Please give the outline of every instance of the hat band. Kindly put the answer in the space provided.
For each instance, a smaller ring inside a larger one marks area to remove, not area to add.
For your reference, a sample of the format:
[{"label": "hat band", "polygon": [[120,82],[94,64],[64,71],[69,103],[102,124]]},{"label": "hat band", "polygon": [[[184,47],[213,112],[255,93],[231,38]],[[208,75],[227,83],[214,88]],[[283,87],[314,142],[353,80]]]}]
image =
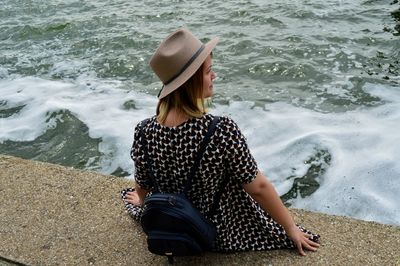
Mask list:
[{"label": "hat band", "polygon": [[204,50],[205,46],[203,43],[200,48],[198,50],[188,61],[182,68],[179,72],[170,79],[164,83],[162,84],[167,85],[170,83],[185,71],[191,64],[199,55],[203,50]]}]

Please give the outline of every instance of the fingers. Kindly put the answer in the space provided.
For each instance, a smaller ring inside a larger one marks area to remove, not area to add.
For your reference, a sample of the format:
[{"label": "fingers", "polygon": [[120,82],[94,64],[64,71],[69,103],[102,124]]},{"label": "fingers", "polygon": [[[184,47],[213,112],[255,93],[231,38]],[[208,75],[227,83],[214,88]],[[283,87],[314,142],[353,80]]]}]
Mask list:
[{"label": "fingers", "polygon": [[313,251],[317,250],[320,246],[320,244],[310,239],[311,235],[307,235],[305,241],[306,239],[306,243],[310,246],[310,250],[314,250]]},{"label": "fingers", "polygon": [[131,192],[127,192],[125,196],[127,200],[128,199],[135,199],[133,198],[137,197],[137,193]]},{"label": "fingers", "polygon": [[312,246],[311,244],[307,243],[305,243],[304,246],[307,250],[314,251],[314,252],[317,251],[318,247]]},{"label": "fingers", "polygon": [[137,192],[135,191],[129,191],[131,192],[127,192],[126,195],[128,196],[132,196],[137,195]]},{"label": "fingers", "polygon": [[125,196],[125,201],[132,204],[136,205],[140,205],[139,202],[139,197],[136,191],[132,191],[134,192],[127,192]]},{"label": "fingers", "polygon": [[305,256],[306,254],[304,250],[314,251],[314,253],[318,249],[320,245],[317,243],[309,239],[310,235],[306,234],[304,234],[300,239],[295,242],[296,248],[297,246],[298,251],[301,256]]},{"label": "fingers", "polygon": [[306,255],[305,250],[316,251],[320,247],[319,243],[317,243],[311,240],[313,236],[309,233],[303,232],[300,228],[296,227],[292,227],[287,230],[286,231],[289,237],[293,242],[297,249],[300,255],[304,256]]},{"label": "fingers", "polygon": [[317,247],[317,249],[320,245],[319,243],[315,242],[312,240],[311,239],[312,235],[308,233],[303,233],[304,237],[305,237],[306,241],[309,245],[313,247]]},{"label": "fingers", "polygon": [[302,243],[301,242],[297,244],[296,244],[298,251],[301,256],[306,256],[306,254],[303,249],[302,247]]},{"label": "fingers", "polygon": [[320,247],[320,244],[309,239],[307,239],[309,245],[313,247],[318,248]]}]

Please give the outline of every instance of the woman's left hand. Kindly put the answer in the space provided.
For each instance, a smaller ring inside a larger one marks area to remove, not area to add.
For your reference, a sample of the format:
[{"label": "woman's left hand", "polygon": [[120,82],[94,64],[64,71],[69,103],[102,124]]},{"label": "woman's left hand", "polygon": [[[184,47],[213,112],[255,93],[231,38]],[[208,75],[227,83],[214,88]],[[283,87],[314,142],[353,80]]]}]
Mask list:
[{"label": "woman's left hand", "polygon": [[297,226],[294,226],[288,230],[285,229],[289,237],[294,243],[297,248],[300,255],[305,256],[306,254],[304,250],[317,251],[318,247],[321,245],[309,239],[310,235],[301,231]]},{"label": "woman's left hand", "polygon": [[142,205],[140,203],[140,199],[138,193],[135,191],[131,191],[133,192],[127,192],[125,197],[125,201],[134,205],[138,206]]}]

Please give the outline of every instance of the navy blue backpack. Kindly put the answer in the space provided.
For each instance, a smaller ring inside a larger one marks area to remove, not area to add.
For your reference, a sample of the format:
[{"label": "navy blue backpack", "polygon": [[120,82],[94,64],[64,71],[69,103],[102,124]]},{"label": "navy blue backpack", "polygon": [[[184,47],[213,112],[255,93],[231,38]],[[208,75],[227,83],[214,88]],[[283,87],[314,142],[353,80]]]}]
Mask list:
[{"label": "navy blue backpack", "polygon": [[[204,252],[213,250],[215,246],[216,232],[216,227],[209,221],[205,217],[201,212],[194,207],[186,195],[191,186],[193,177],[199,166],[201,159],[219,120],[219,117],[214,117],[202,142],[194,164],[189,174],[184,188],[181,194],[163,193],[159,191],[156,178],[153,174],[149,158],[146,158],[147,167],[154,186],[153,192],[144,199],[144,207],[141,219],[141,225],[147,237],[148,250],[155,254],[167,256],[170,264],[173,264],[173,256],[185,256],[202,255]],[[211,216],[214,212],[222,192],[221,188],[214,197],[212,207],[208,215]],[[145,154],[147,154],[147,142],[145,139],[142,128],[146,120],[140,124],[140,132]]]}]

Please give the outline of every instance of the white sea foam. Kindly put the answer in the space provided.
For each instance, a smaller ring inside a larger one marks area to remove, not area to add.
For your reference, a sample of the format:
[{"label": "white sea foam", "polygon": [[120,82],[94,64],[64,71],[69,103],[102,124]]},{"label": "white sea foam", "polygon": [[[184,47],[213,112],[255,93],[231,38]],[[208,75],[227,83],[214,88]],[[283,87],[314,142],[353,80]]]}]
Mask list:
[{"label": "white sea foam", "polygon": [[[89,127],[89,136],[93,138],[103,138],[98,150],[106,155],[102,160],[102,172],[109,173],[115,170],[118,166],[131,172],[132,164],[129,158],[129,150],[132,142],[134,125],[149,115],[154,109],[156,99],[147,95],[140,95],[132,91],[118,89],[120,83],[116,81],[100,81],[86,77],[81,78],[75,83],[69,83],[62,81],[51,81],[31,77],[29,78],[21,78],[0,81],[1,99],[7,101],[7,107],[26,105],[19,113],[7,118],[0,119],[1,130],[0,135],[0,142],[5,140],[22,141],[33,140],[42,134],[49,128],[54,126],[54,121],[46,122],[51,112],[62,110],[68,110]],[[126,110],[122,105],[129,100],[135,101],[137,109]]]},{"label": "white sea foam", "polygon": [[[217,108],[219,112],[232,114],[244,131],[259,165],[276,185],[280,194],[285,193],[290,187],[283,178],[294,174],[301,177],[307,170],[303,162],[315,153],[316,149],[327,149],[332,158],[331,165],[326,173],[319,179],[321,186],[316,192],[309,197],[295,200],[293,206],[327,213],[347,215],[361,219],[378,221],[393,224],[400,224],[400,205],[397,194],[400,189],[400,167],[398,163],[400,156],[399,150],[400,146],[399,124],[400,120],[400,93],[397,88],[378,86],[369,84],[364,87],[366,91],[389,102],[379,107],[361,109],[344,113],[336,113],[324,114],[279,103],[268,105],[268,111],[254,110],[242,110],[247,108],[239,103],[235,103],[228,107],[221,107]],[[292,169],[296,169],[295,174]]]},{"label": "white sea foam", "polygon": [[[292,186],[293,180],[285,177],[304,175],[310,166],[306,161],[322,150],[329,152],[331,161],[326,172],[317,179],[321,187],[309,197],[293,199],[293,206],[327,213],[344,215],[391,224],[400,224],[400,204],[398,200],[400,168],[400,134],[400,93],[397,88],[366,84],[363,89],[367,92],[387,101],[379,107],[363,108],[342,113],[322,113],[282,103],[267,104],[265,108],[253,107],[253,103],[232,101],[229,105],[216,105],[210,112],[219,115],[229,115],[236,121],[247,138],[250,147],[260,169],[272,180],[280,194],[286,193]],[[103,80],[84,76],[72,82],[52,81],[31,77],[0,80],[0,100],[7,101],[7,107],[26,105],[19,113],[9,117],[0,119],[0,142],[7,140],[21,141],[34,139],[44,133],[47,128],[55,125],[45,121],[50,112],[67,109],[88,126],[90,137],[102,139],[99,149],[104,155],[101,172],[112,173],[118,166],[132,174],[133,168],[129,155],[129,151],[133,138],[133,128],[138,122],[154,113],[157,98],[144,94],[125,90],[120,82]],[[130,100],[135,101],[136,109],[124,109],[123,104]]]},{"label": "white sea foam", "polygon": [[6,68],[4,68],[0,67],[0,79],[3,78],[9,77],[8,76],[8,72]]}]

